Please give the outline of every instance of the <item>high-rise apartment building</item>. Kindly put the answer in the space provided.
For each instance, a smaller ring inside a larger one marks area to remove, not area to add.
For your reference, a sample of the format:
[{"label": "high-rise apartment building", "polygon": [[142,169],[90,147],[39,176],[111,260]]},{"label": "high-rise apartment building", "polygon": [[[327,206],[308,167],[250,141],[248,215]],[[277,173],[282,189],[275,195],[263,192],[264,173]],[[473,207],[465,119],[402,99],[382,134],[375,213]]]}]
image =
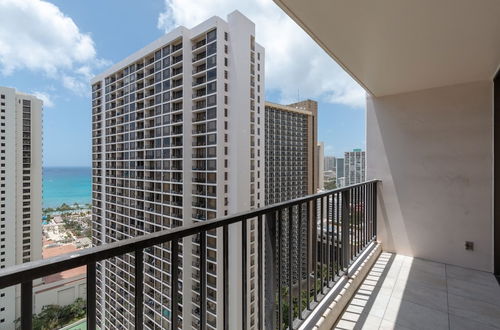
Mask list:
[{"label": "high-rise apartment building", "polygon": [[366,161],[366,157],[365,152],[360,149],[354,149],[350,152],[345,152],[344,163],[344,181],[343,185],[347,186],[350,185],[363,182],[365,181]]},{"label": "high-rise apartment building", "polygon": [[339,188],[345,186],[344,167],[344,158],[336,158],[335,161],[335,170],[334,168],[335,174],[336,186]]},{"label": "high-rise apartment building", "polygon": [[316,193],[318,188],[317,161],[317,102],[310,100],[300,102],[288,105],[283,105],[267,102],[265,108],[265,197],[266,205],[277,203]]},{"label": "high-rise apartment building", "polygon": [[[1,209],[0,222],[0,268],[40,259],[42,246],[41,216],[42,210],[42,101],[32,95],[21,93],[12,88],[0,87],[0,184],[0,205]],[[0,328],[10,329],[14,328],[14,320],[20,316],[19,306],[14,303],[19,293],[14,286],[0,290]]]},{"label": "high-rise apartment building", "polygon": [[[264,205],[264,49],[255,42],[255,25],[238,11],[228,14],[227,21],[213,17],[191,29],[179,27],[118,63],[92,80],[93,152],[93,244],[98,245],[161,230],[187,225]],[[222,231],[207,232],[205,258],[200,258],[200,237],[184,239],[181,246],[179,292],[182,296],[182,305],[177,305],[183,329],[199,328],[200,320],[210,329],[223,328],[223,256]],[[131,328],[134,323],[133,255],[125,256],[100,263],[97,268],[98,325],[102,329]],[[247,222],[247,237],[243,238],[242,224],[229,227],[229,273],[241,273],[242,241],[246,242],[250,270],[245,282],[241,277],[229,276],[229,328],[241,327],[242,312],[240,293],[247,285],[248,329],[258,327],[256,314],[258,299],[256,277],[257,272],[255,222]],[[169,328],[171,311],[170,290],[170,246],[158,246],[144,252],[144,327],[150,329]],[[200,294],[207,296],[207,306],[200,306]]]},{"label": "high-rise apartment building", "polygon": [[325,156],[324,159],[324,170],[327,171],[335,171],[336,161],[336,157],[332,156]]},{"label": "high-rise apartment building", "polygon": [[[265,115],[265,196],[266,206],[316,193],[319,186],[318,164],[317,129],[317,102],[310,100],[306,100],[295,104],[283,105],[266,102]],[[288,222],[284,220],[280,238],[273,221],[268,222],[267,229],[271,240],[266,241],[266,274],[274,274],[277,277],[271,280],[271,276],[266,277],[266,281],[271,281],[276,285],[278,280],[284,284],[288,283],[288,252],[292,251],[292,260],[297,264],[292,268],[296,270],[299,262],[304,270],[306,266],[304,262],[307,258],[307,248],[302,248],[300,257],[296,246],[288,246],[290,240],[296,244],[300,241],[305,245],[307,241],[307,230],[306,225],[299,229],[296,210],[294,212],[291,231],[294,239],[288,240]],[[278,279],[276,270],[278,249],[281,253],[281,278]],[[295,283],[298,278],[298,271],[291,275]],[[296,239],[300,233],[302,240]],[[276,248],[281,243],[281,249]],[[289,217],[285,213],[284,218]],[[316,228],[312,228],[311,232]]]},{"label": "high-rise apartment building", "polygon": [[336,158],[335,161],[335,167],[334,169],[337,180],[344,177],[344,158]]},{"label": "high-rise apartment building", "polygon": [[316,148],[317,148],[316,157],[317,157],[316,162],[317,169],[316,170],[318,186],[318,190],[324,190],[324,142],[318,142]]}]

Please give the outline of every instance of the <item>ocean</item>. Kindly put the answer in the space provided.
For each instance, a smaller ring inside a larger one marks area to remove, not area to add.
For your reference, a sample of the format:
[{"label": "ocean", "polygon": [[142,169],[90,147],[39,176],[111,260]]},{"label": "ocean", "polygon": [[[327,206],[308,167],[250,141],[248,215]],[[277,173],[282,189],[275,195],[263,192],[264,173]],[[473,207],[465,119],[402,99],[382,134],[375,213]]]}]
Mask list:
[{"label": "ocean", "polygon": [[56,207],[64,203],[70,205],[76,202],[80,204],[91,203],[91,167],[43,167],[43,208]]}]

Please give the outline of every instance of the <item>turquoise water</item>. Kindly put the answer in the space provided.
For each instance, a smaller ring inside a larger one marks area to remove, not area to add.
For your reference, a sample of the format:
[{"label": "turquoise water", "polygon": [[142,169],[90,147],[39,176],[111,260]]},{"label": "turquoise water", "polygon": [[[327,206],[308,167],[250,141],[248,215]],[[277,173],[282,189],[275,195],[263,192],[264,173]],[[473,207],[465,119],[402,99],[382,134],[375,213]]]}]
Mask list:
[{"label": "turquoise water", "polygon": [[80,204],[91,203],[91,167],[43,167],[43,208],[60,206],[62,203],[71,204],[76,202]]}]

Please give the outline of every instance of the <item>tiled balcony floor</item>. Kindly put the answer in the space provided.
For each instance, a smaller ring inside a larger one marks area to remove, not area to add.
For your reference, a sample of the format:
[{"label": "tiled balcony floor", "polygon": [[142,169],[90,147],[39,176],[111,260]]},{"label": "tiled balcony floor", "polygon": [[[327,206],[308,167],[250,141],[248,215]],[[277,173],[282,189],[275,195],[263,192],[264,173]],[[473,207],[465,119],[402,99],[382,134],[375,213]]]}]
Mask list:
[{"label": "tiled balcony floor", "polygon": [[442,329],[463,330],[481,330],[500,329],[500,286],[492,274],[394,254],[383,252],[344,311],[334,329],[385,329],[418,330],[423,329],[438,330]]}]

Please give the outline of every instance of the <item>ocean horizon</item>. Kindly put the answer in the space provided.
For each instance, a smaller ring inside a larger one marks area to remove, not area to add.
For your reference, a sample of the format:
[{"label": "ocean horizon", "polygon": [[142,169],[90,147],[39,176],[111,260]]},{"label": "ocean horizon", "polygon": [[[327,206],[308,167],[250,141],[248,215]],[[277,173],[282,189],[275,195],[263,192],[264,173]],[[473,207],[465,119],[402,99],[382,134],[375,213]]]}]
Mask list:
[{"label": "ocean horizon", "polygon": [[57,207],[64,203],[70,205],[76,203],[82,204],[91,203],[91,167],[85,167],[43,167],[43,189],[42,202],[43,208],[53,207]]}]

